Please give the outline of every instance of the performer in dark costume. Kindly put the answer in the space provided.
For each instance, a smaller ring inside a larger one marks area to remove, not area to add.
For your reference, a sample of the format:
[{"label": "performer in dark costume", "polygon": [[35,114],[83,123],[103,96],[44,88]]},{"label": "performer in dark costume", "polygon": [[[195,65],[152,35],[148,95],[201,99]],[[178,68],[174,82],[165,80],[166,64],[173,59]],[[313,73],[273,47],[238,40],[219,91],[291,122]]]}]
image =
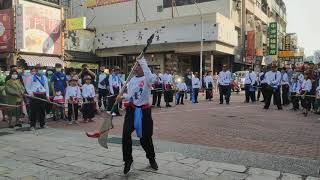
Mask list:
[{"label": "performer in dark costume", "polygon": [[124,99],[129,102],[125,103],[126,113],[123,128],[122,143],[123,159],[125,163],[124,174],[126,174],[130,171],[133,160],[132,153],[132,140],[131,135],[134,130],[136,131],[137,135],[140,139],[141,146],[142,146],[146,153],[146,156],[149,160],[151,168],[158,171],[158,166],[155,160],[155,154],[152,137],[153,133],[153,122],[151,114],[151,107],[149,103],[150,88],[153,80],[151,72],[147,64],[146,60],[143,58],[138,61],[139,65],[134,69],[136,76],[132,78],[129,82],[128,87],[128,94],[124,96],[121,94],[117,97],[117,101],[120,102]]}]

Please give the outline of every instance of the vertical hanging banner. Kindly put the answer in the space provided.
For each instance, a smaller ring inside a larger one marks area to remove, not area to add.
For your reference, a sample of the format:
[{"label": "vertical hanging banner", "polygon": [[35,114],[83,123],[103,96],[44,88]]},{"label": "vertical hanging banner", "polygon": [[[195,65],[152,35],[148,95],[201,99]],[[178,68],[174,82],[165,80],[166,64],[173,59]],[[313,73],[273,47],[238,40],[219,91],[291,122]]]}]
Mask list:
[{"label": "vertical hanging banner", "polygon": [[0,10],[0,52],[12,52],[13,50],[14,45],[13,27],[13,13],[12,9],[7,9],[5,10]]},{"label": "vertical hanging banner", "polygon": [[278,47],[278,26],[276,22],[272,22],[271,24],[270,22],[269,29],[269,50],[268,48],[269,52],[269,55],[277,55]]},{"label": "vertical hanging banner", "polygon": [[248,31],[247,34],[247,42],[246,57],[246,63],[251,64],[252,64],[254,58],[255,52],[255,32],[253,31]]}]

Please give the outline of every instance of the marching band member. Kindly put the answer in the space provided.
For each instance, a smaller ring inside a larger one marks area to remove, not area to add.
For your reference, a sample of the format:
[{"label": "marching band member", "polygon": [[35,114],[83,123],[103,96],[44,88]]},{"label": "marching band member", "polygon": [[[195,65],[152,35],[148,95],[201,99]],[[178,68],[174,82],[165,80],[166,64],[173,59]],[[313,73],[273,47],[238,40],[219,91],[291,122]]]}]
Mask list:
[{"label": "marching band member", "polygon": [[174,101],[173,100],[173,91],[172,93],[173,87],[173,81],[171,73],[170,75],[170,70],[171,69],[167,68],[166,72],[163,76],[164,91],[164,99],[166,103],[166,107],[171,107],[170,102]]},{"label": "marching band member", "polygon": [[299,110],[299,100],[301,98],[297,96],[300,94],[301,85],[300,82],[299,82],[297,77],[294,76],[292,79],[292,83],[290,87],[291,98],[293,106],[292,110],[296,111]]},{"label": "marching band member", "polygon": [[194,77],[192,79],[192,92],[193,96],[192,101],[194,103],[199,103],[198,100],[199,89],[201,88],[201,84],[199,79],[199,75],[197,71],[194,75]]},{"label": "marching band member", "polygon": [[[65,98],[67,102],[68,106],[68,116],[69,124],[76,123],[77,123],[78,117],[78,112],[79,102],[82,97],[80,88],[78,85],[79,78],[75,75],[76,76],[71,77],[70,82],[70,86],[67,87],[66,92]],[[71,118],[73,117],[74,119]],[[72,122],[73,121],[75,122]]]},{"label": "marching band member", "polygon": [[258,94],[257,98],[259,102],[260,96],[262,93],[263,100],[260,102],[265,102],[265,89],[267,85],[266,81],[265,80],[265,75],[267,71],[266,67],[265,69],[264,67],[260,73],[259,72],[258,83],[260,88],[258,90]]},{"label": "marching band member", "polygon": [[155,81],[154,82],[152,86],[153,88],[152,92],[153,96],[152,106],[155,106],[157,103],[157,107],[161,108],[161,101],[163,89],[163,77],[161,73],[160,72],[160,66],[156,66],[158,67],[155,67],[155,74],[153,74],[153,77]]},{"label": "marching band member", "polygon": [[205,76],[204,80],[206,91],[206,100],[212,101],[213,95],[213,87],[214,81],[212,75],[211,76],[212,71],[208,71],[206,76]]},{"label": "marching band member", "polygon": [[[109,92],[110,96],[108,102],[108,112],[111,112],[113,106],[116,100],[117,95],[118,95],[123,83],[120,77],[119,78],[120,68],[119,66],[115,66],[114,68],[114,72],[110,75],[109,76]],[[117,108],[116,106],[115,112],[112,112],[112,116],[121,116],[119,112],[118,106]]]},{"label": "marching band member", "polygon": [[282,93],[282,97],[283,105],[285,106],[290,104],[289,99],[289,80],[288,75],[286,71],[286,68],[284,67],[281,73],[281,79]]},{"label": "marching band member", "polygon": [[155,160],[155,154],[152,137],[153,133],[153,123],[151,109],[149,102],[150,88],[153,82],[153,78],[150,70],[145,59],[143,58],[138,61],[139,65],[134,70],[136,76],[132,78],[129,82],[128,87],[128,94],[124,96],[121,93],[117,98],[117,102],[120,102],[124,99],[129,102],[125,104],[126,108],[126,113],[123,128],[122,143],[123,159],[125,163],[124,174],[126,174],[130,171],[133,160],[132,153],[132,142],[131,133],[135,130],[140,140],[141,145],[145,151],[150,164],[152,169],[158,170],[158,166]]},{"label": "marching band member", "polygon": [[249,104],[250,98],[252,102],[255,102],[256,101],[255,96],[255,90],[256,88],[252,86],[255,86],[257,77],[255,73],[252,68],[250,68],[248,73],[246,73],[245,78],[245,98],[246,96],[245,102]]},{"label": "marching band member", "polygon": [[229,104],[230,100],[231,90],[230,82],[231,84],[231,72],[228,70],[227,65],[223,65],[223,69],[219,74],[219,81],[218,79],[220,90],[219,89],[220,95],[220,104],[223,104],[223,96],[225,96],[226,104]]},{"label": "marching band member", "polygon": [[182,81],[177,83],[177,87],[178,93],[177,100],[176,104],[179,105],[179,104],[184,105],[183,99],[184,101],[184,95],[187,90],[188,90],[186,83],[182,80]]},{"label": "marching band member", "polygon": [[[31,83],[27,84],[30,86],[26,88],[29,95],[32,96],[46,100],[50,101],[49,96],[49,92],[48,81],[44,74],[41,72],[40,68],[40,64],[36,64],[35,69],[36,73],[31,77]],[[30,126],[30,130],[33,131],[35,130],[37,119],[40,123],[40,128],[44,128],[46,127],[45,122],[45,114],[46,102],[31,98],[30,97],[31,101],[30,103],[31,109],[31,116],[30,120],[31,120]]]},{"label": "marching band member", "polygon": [[82,109],[83,115],[83,122],[85,123],[89,122],[93,122],[92,118],[93,119],[95,115],[96,104],[94,98],[96,96],[95,91],[95,89],[92,83],[91,82],[92,79],[91,76],[88,76],[84,77],[85,84],[83,84],[82,89],[83,105]]},{"label": "marching band member", "polygon": [[313,94],[311,94],[312,84],[310,77],[310,75],[307,71],[304,76],[305,79],[304,80],[301,86],[301,89],[300,94],[302,97],[301,104],[304,109],[303,115],[304,114],[306,117],[308,114],[308,113],[311,109],[311,97],[309,97]]},{"label": "marching band member", "polygon": [[281,100],[280,93],[280,88],[281,74],[278,70],[277,72],[277,66],[275,65],[272,66],[272,71],[268,71],[265,76],[266,82],[268,83],[268,87],[266,89],[266,96],[264,109],[269,109],[270,104],[272,96],[273,95],[276,102],[275,101],[276,106],[277,104],[278,110],[282,110]]}]

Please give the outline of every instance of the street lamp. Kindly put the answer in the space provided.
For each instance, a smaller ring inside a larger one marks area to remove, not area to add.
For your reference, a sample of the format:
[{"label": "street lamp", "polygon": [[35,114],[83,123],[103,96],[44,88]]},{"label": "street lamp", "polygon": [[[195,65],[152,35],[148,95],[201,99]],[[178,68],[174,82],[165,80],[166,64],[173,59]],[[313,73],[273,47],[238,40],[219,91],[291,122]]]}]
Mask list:
[{"label": "street lamp", "polygon": [[200,54],[200,83],[202,87],[202,81],[203,71],[202,69],[203,65],[202,67],[203,61],[203,15],[201,10],[196,1],[197,0],[194,0],[194,2],[200,14],[201,18],[201,39]]}]

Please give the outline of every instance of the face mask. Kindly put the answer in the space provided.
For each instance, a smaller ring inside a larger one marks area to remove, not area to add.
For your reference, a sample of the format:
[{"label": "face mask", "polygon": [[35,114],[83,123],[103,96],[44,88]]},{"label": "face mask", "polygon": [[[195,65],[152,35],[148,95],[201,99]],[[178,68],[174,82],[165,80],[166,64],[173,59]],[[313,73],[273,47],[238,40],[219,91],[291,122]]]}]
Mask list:
[{"label": "face mask", "polygon": [[57,96],[60,96],[61,94],[60,90],[59,92],[58,90],[56,93]]},{"label": "face mask", "polygon": [[54,73],[52,71],[48,71],[47,73],[48,75],[52,75]]},{"label": "face mask", "polygon": [[13,79],[17,79],[18,77],[18,75],[14,74],[10,77]]},{"label": "face mask", "polygon": [[56,68],[56,69],[57,72],[61,72],[62,69],[60,68]]}]

